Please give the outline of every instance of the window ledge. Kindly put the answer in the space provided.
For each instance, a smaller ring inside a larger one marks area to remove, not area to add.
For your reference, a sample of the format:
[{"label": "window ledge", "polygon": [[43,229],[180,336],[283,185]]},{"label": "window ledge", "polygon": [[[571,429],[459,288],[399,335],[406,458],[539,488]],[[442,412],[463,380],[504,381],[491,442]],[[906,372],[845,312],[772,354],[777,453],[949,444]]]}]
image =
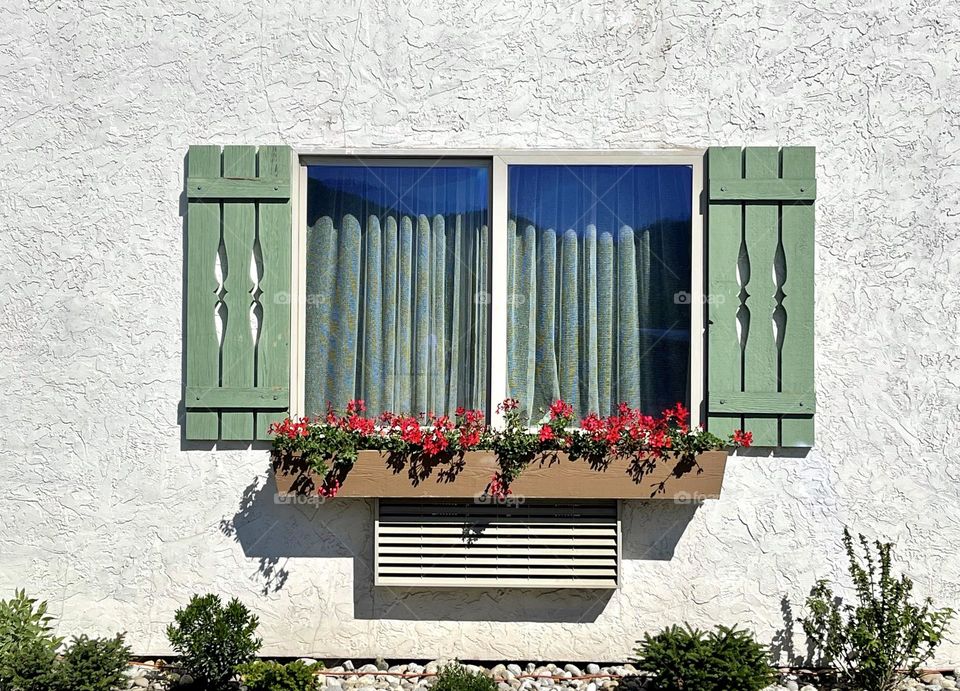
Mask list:
[{"label": "window ledge", "polygon": [[[566,453],[552,453],[539,455],[511,485],[512,498],[647,499],[693,502],[719,497],[726,464],[727,451],[707,451],[688,461],[670,456],[645,466],[638,472],[627,458],[615,458],[604,468],[594,468],[584,460],[570,461]],[[355,464],[343,480],[337,497],[388,498],[427,498],[470,499],[484,495],[489,482],[499,468],[495,454],[489,451],[465,453],[451,462],[427,464],[377,451],[361,451]],[[299,456],[274,454],[272,462],[279,495],[284,498],[316,494],[323,481]]]}]

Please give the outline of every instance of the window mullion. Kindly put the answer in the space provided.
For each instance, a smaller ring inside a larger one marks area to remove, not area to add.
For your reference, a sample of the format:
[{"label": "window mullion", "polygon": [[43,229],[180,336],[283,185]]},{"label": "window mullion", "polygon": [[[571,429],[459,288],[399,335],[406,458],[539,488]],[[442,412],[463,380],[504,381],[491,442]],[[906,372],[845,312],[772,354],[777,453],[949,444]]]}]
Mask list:
[{"label": "window mullion", "polygon": [[501,157],[494,157],[492,161],[492,175],[490,251],[490,359],[489,384],[491,425],[499,429],[503,424],[503,416],[497,412],[497,406],[506,396],[507,368],[507,338],[508,294],[508,243],[507,230],[508,216],[507,205],[508,199],[507,164]]}]

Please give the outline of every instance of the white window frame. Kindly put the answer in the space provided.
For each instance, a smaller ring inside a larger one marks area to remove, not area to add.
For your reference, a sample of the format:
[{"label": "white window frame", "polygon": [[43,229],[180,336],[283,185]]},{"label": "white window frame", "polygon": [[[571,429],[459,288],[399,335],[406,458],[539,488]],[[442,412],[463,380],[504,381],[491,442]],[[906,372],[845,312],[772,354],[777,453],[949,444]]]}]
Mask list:
[{"label": "white window frame", "polygon": [[292,157],[295,184],[292,196],[293,213],[291,329],[291,416],[302,416],[305,406],[304,360],[305,356],[306,217],[307,165],[329,163],[339,159],[398,159],[397,163],[411,163],[413,159],[487,159],[491,164],[490,233],[490,288],[491,296],[489,374],[490,423],[495,427],[503,426],[503,418],[496,411],[496,403],[506,398],[507,374],[507,279],[508,167],[512,165],[671,165],[690,166],[692,170],[690,377],[688,384],[692,424],[704,424],[704,378],[705,270],[702,203],[704,149],[638,150],[549,150],[459,149],[360,149],[295,150]]}]

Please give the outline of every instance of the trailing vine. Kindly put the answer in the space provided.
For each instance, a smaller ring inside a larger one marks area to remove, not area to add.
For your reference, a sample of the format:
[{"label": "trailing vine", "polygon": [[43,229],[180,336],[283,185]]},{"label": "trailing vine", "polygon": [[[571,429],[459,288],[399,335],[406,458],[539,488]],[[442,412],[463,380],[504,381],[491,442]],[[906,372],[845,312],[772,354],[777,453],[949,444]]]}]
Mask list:
[{"label": "trailing vine", "polygon": [[576,424],[572,406],[561,399],[551,405],[539,427],[529,428],[516,399],[508,398],[497,406],[504,421],[502,428],[490,429],[482,411],[458,408],[453,417],[431,413],[414,416],[387,412],[368,418],[364,400],[350,401],[342,413],[330,407],[325,416],[284,420],[270,425],[274,451],[281,454],[298,453],[324,481],[318,493],[334,497],[361,450],[387,451],[393,456],[419,458],[438,463],[449,462],[468,451],[493,450],[501,468],[491,479],[486,492],[501,499],[510,494],[510,487],[526,466],[543,453],[566,452],[571,460],[582,460],[601,470],[615,457],[629,458],[634,479],[667,454],[690,460],[700,453],[729,446],[748,447],[752,441],[752,433],[736,430],[727,440],[688,424],[689,412],[679,403],[655,418],[621,403],[615,414],[603,417],[591,412]]}]

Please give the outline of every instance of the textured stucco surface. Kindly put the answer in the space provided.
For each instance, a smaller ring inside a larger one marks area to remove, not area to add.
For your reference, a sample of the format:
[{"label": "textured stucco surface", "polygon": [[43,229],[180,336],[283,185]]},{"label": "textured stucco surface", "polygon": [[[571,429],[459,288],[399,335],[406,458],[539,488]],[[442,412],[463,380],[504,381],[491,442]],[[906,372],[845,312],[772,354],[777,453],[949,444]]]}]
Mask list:
[{"label": "textured stucco surface", "polygon": [[[960,209],[960,16],[950,0],[875,0],[616,2],[600,0],[493,2],[304,1],[104,2],[11,0],[0,4],[0,392],[0,596],[19,586],[50,599],[63,633],[127,631],[137,653],[166,652],[163,626],[194,590],[238,595],[260,614],[267,653],[359,656],[608,659],[624,657],[641,631],[685,619],[700,625],[741,622],[768,639],[782,625],[781,596],[799,603],[815,578],[840,574],[842,523],[895,541],[921,592],[960,607],[960,297]],[[183,158],[189,143],[289,143],[299,147],[376,146],[654,148],[719,144],[809,144],[818,147],[817,335],[818,445],[808,457],[742,457],[730,462],[723,498],[699,507],[626,505],[624,588],[608,597],[564,593],[372,591],[370,569],[372,504],[343,501],[318,509],[273,504],[264,450],[183,450],[180,429]],[[938,661],[960,663],[960,626],[954,625]]]}]

